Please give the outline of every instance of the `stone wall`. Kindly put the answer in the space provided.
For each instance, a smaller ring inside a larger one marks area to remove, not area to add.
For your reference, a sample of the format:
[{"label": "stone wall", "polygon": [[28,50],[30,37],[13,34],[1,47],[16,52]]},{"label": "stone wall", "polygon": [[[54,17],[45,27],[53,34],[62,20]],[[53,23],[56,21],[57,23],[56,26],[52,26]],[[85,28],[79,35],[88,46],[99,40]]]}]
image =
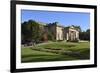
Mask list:
[{"label": "stone wall", "polygon": [[63,27],[57,26],[56,29],[56,40],[63,40]]}]

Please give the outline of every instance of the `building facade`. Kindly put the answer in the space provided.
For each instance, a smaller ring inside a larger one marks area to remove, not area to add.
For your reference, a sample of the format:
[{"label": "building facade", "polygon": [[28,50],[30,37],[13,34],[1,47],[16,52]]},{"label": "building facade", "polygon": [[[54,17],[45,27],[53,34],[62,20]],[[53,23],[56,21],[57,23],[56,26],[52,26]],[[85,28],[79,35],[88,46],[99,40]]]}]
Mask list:
[{"label": "building facade", "polygon": [[45,28],[47,33],[50,32],[52,33],[55,39],[56,40],[60,40],[73,41],[78,41],[79,39],[79,31],[75,28],[73,26],[67,27],[60,26],[56,21],[55,23],[51,23],[45,26],[47,27]]}]

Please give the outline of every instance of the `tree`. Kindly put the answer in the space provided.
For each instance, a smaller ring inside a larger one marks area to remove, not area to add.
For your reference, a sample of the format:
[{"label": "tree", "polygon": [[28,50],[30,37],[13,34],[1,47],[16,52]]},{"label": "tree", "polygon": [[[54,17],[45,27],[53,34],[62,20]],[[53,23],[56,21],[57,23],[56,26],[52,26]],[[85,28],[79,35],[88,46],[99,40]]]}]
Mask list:
[{"label": "tree", "polygon": [[72,25],[74,28],[80,32],[81,32],[81,27],[79,26]]},{"label": "tree", "polygon": [[85,30],[87,31],[80,32],[79,36],[80,40],[85,40],[90,41],[90,29]]},{"label": "tree", "polygon": [[36,43],[40,41],[42,36],[43,30],[43,26],[35,21],[31,20],[27,21],[29,22],[23,22],[22,25],[22,32],[23,40],[26,41],[33,41],[33,39],[35,43],[36,41]]},{"label": "tree", "polygon": [[50,31],[48,31],[47,36],[48,36],[48,40],[56,41],[55,40],[54,33]]},{"label": "tree", "polygon": [[87,36],[87,40],[90,41],[90,29],[87,29],[86,32]]},{"label": "tree", "polygon": [[23,43],[30,41],[32,37],[31,38],[32,34],[32,33],[30,29],[31,26],[27,23],[29,22],[24,22],[21,24],[21,28],[22,40],[23,42],[21,43],[25,42]]}]

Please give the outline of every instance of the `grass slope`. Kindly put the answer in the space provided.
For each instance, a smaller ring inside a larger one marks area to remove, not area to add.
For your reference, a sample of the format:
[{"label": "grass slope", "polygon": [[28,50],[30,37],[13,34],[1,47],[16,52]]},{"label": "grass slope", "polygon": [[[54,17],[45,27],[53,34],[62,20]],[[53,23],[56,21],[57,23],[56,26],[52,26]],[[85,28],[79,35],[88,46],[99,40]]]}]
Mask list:
[{"label": "grass slope", "polygon": [[[51,61],[63,61],[72,60],[89,59],[90,55],[90,47],[89,49],[90,45],[89,44],[91,43],[87,42],[81,42],[77,43],[67,42],[51,42],[49,43],[43,43],[39,44],[34,47],[30,48],[28,47],[25,48],[25,47],[21,49],[21,58],[22,58],[21,62],[36,62]],[[71,52],[71,54],[69,53],[68,55],[68,52]]]}]

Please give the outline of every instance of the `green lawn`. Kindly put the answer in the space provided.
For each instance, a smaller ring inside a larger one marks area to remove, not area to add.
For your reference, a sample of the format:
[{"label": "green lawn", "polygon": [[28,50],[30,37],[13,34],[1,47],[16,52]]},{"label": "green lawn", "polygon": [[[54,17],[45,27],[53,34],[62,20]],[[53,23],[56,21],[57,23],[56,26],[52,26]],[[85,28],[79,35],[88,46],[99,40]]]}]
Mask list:
[{"label": "green lawn", "polygon": [[21,59],[22,57],[21,62],[36,62],[51,61],[60,61],[75,60],[79,60],[83,59],[81,60],[89,59],[90,57],[90,43],[88,42],[81,42],[77,43],[67,42],[51,42],[47,43],[37,44],[36,46],[32,47],[25,47],[21,49]]}]

